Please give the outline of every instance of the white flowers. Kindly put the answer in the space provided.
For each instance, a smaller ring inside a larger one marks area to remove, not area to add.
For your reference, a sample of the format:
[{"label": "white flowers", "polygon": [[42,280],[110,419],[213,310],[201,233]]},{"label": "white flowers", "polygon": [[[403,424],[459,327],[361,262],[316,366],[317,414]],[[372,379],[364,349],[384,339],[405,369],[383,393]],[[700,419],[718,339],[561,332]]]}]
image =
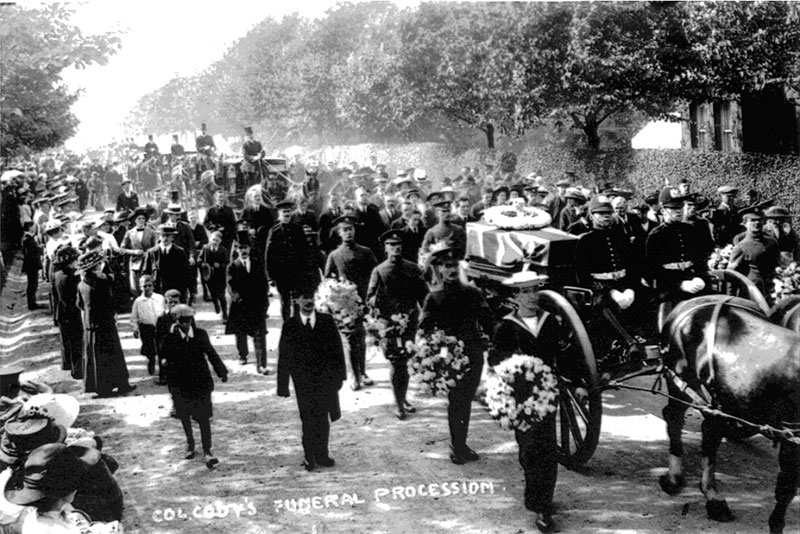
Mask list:
[{"label": "white flowers", "polygon": [[726,269],[729,263],[733,247],[731,243],[722,248],[715,248],[708,260],[708,266],[710,270]]},{"label": "white flowers", "polygon": [[777,303],[784,298],[793,295],[800,294],[800,269],[796,262],[792,262],[784,268],[780,267],[776,268],[776,275],[773,281],[774,286],[771,295],[773,302]]},{"label": "white flowers", "polygon": [[322,281],[315,295],[315,306],[318,311],[331,314],[340,330],[349,332],[357,323],[363,313],[363,303],[357,291],[355,284],[346,280],[341,281],[329,278]]},{"label": "white flowers", "polygon": [[555,412],[558,393],[558,382],[550,367],[537,357],[519,354],[515,354],[493,368],[486,382],[487,393],[486,400],[492,417],[499,422],[503,428],[524,431],[529,430],[533,423],[540,422],[550,413]]},{"label": "white flowers", "polygon": [[414,348],[414,355],[410,361],[411,373],[423,393],[447,395],[451,389],[455,387],[469,369],[469,360],[464,351],[464,343],[453,336],[446,336],[442,330],[435,330],[431,335],[419,337]]},{"label": "white flowers", "polygon": [[407,330],[409,325],[410,318],[408,314],[398,313],[391,315],[388,320],[380,316],[374,311],[365,317],[364,324],[367,336],[365,341],[369,345],[377,345],[388,359],[400,356],[406,357],[412,355],[414,348],[413,342],[409,345],[410,341],[404,343],[402,337]]},{"label": "white flowers", "polygon": [[486,223],[502,229],[515,230],[530,230],[543,228],[549,226],[552,221],[551,216],[545,211],[539,208],[527,206],[493,206],[486,209],[483,214],[483,218]]}]

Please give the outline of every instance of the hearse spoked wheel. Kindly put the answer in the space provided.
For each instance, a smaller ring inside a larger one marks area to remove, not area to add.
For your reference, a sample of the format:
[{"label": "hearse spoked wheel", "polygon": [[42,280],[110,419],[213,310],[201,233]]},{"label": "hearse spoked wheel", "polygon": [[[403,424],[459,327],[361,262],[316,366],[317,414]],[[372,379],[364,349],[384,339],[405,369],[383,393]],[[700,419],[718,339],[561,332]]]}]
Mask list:
[{"label": "hearse spoked wheel", "polygon": [[556,416],[557,438],[559,462],[570,470],[586,463],[594,453],[599,439],[602,415],[602,395],[599,389],[599,379],[593,350],[586,330],[578,314],[570,302],[557,292],[550,290],[543,290],[536,293],[538,305],[547,312],[540,329],[540,340],[551,340],[556,354],[554,371],[559,382],[559,396]]}]

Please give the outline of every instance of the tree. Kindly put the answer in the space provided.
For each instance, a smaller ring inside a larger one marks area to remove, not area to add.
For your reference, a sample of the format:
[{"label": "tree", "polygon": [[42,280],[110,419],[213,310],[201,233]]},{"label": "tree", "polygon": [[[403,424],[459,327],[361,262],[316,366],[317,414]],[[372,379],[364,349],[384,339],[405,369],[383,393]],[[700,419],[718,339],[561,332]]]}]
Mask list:
[{"label": "tree", "polygon": [[61,73],[68,67],[83,68],[92,64],[104,64],[120,47],[120,37],[114,32],[87,36],[69,22],[75,10],[67,4],[52,4],[36,9],[26,9],[12,5],[0,6],[0,44],[3,61],[0,78],[0,151],[5,158],[26,151],[37,151],[60,145],[75,132],[78,122],[70,110],[80,94],[69,90],[62,82]]}]

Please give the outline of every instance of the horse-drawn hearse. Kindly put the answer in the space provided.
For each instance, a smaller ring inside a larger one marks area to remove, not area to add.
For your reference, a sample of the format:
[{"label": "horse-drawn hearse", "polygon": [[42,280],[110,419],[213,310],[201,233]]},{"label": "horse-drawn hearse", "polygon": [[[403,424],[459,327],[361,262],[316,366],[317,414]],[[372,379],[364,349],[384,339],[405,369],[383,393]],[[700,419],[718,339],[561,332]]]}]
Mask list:
[{"label": "horse-drawn hearse", "polygon": [[778,304],[771,312],[763,295],[747,278],[731,270],[710,271],[713,293],[680,303],[663,318],[653,309],[641,319],[651,323],[650,338],[633,337],[622,342],[621,346],[636,348],[612,355],[592,344],[593,291],[576,285],[573,266],[577,237],[547,226],[526,230],[501,229],[481,221],[467,224],[467,256],[464,275],[481,289],[494,309],[502,309],[509,293],[502,282],[520,270],[530,270],[542,275],[542,284],[536,295],[540,310],[539,325],[556,331],[557,346],[545,348],[556,352],[554,360],[559,392],[556,416],[559,462],[571,470],[588,462],[597,447],[601,426],[603,392],[610,389],[644,389],[628,384],[634,377],[653,376],[654,384],[646,390],[668,398],[664,412],[670,445],[670,469],[660,480],[663,491],[675,495],[683,486],[681,431],[686,410],[693,407],[703,414],[703,471],[701,488],[707,499],[708,516],[719,521],[734,520],[725,500],[717,493],[714,474],[716,452],[722,438],[742,439],[759,433],[780,443],[780,471],[776,493],[776,505],[769,519],[770,532],[782,533],[787,506],[794,497],[800,474],[800,307],[800,297],[787,304]]},{"label": "horse-drawn hearse", "polygon": [[216,185],[228,193],[229,202],[236,209],[242,209],[245,205],[245,195],[253,186],[262,185],[263,202],[270,207],[286,198],[290,188],[289,169],[287,160],[283,158],[260,158],[250,162],[255,166],[256,172],[246,174],[242,169],[243,159],[240,155],[236,157],[223,159],[216,173]]}]

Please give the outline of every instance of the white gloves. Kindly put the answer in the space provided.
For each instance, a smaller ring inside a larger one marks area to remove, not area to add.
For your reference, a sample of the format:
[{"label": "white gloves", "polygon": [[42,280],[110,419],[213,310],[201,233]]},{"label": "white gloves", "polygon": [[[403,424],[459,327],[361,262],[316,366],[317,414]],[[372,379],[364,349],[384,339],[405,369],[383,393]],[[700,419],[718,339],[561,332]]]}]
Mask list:
[{"label": "white gloves", "polygon": [[635,298],[635,292],[629,288],[621,292],[615,289],[610,291],[610,295],[620,308],[621,309],[627,309],[633,302]]},{"label": "white gloves", "polygon": [[691,280],[686,280],[680,283],[680,289],[686,293],[695,294],[704,289],[705,287],[705,282],[698,277],[696,277]]}]

